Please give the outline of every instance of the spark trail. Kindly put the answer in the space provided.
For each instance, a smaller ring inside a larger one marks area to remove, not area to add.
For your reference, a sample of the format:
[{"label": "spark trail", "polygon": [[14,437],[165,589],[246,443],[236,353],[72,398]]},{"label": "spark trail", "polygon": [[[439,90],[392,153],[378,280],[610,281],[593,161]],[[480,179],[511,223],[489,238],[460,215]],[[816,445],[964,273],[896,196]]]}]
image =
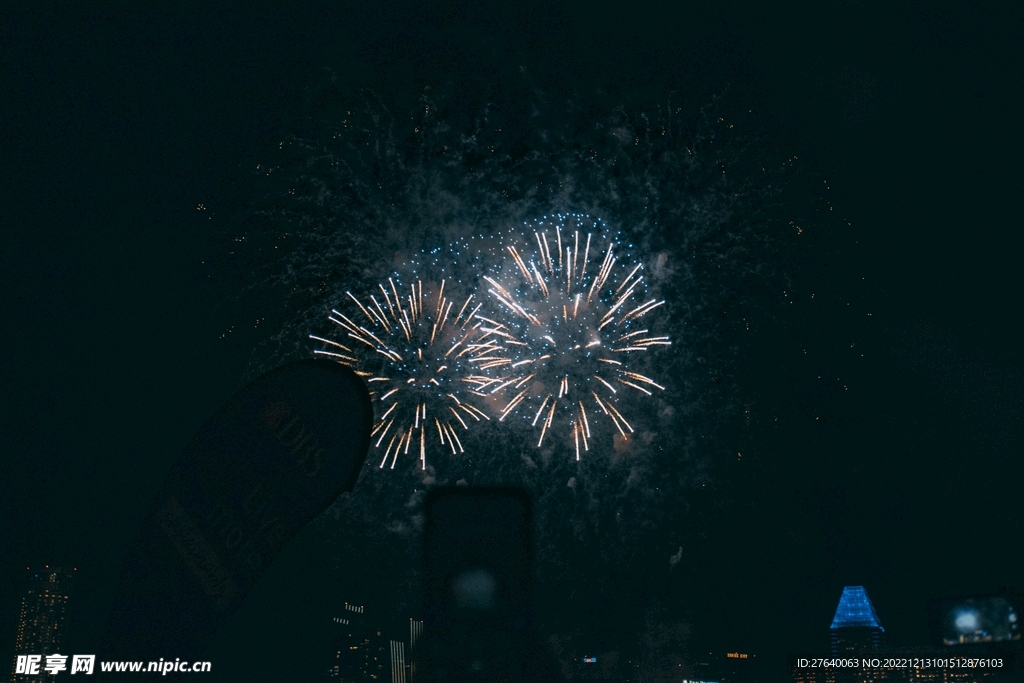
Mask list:
[{"label": "spark trail", "polygon": [[467,431],[472,423],[491,419],[465,394],[474,393],[477,381],[472,371],[491,362],[498,347],[485,323],[475,315],[481,306],[471,293],[460,305],[445,296],[445,279],[435,291],[425,293],[421,279],[405,287],[393,277],[378,285],[379,290],[361,299],[346,291],[352,317],[334,308],[329,316],[341,340],[311,335],[311,339],[324,346],[313,353],[352,367],[368,384],[377,417],[371,435],[371,446],[380,458],[378,468],[395,468],[399,456],[417,456],[421,471],[427,468],[427,451],[435,447],[454,456],[465,452],[458,431]]},{"label": "spark trail", "polygon": [[506,350],[496,351],[482,367],[486,375],[468,378],[477,394],[490,396],[499,421],[519,413],[540,431],[536,447],[541,447],[552,432],[561,428],[575,450],[577,461],[593,441],[592,423],[595,418],[609,421],[626,441],[635,430],[618,407],[625,395],[649,396],[666,388],[650,377],[631,368],[631,359],[659,347],[672,345],[669,337],[651,333],[648,315],[663,305],[665,301],[647,297],[642,263],[631,262],[618,252],[615,239],[602,237],[603,225],[581,214],[556,215],[536,223],[535,229],[511,239],[504,247],[507,262],[493,274],[484,277],[491,298],[497,305],[502,320],[483,318],[489,332],[500,339]]}]

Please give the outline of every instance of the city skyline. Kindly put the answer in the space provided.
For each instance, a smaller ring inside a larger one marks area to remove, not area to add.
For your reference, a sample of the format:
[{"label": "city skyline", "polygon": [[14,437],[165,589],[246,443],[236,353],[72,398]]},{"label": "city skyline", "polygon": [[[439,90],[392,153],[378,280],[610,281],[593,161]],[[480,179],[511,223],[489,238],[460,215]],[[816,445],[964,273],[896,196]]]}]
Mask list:
[{"label": "city skyline", "polygon": [[358,680],[389,680],[393,683],[415,683],[418,644],[423,631],[423,622],[410,617],[408,621],[408,632],[403,634],[396,628],[386,629],[380,622],[379,616],[374,620],[372,609],[368,614],[366,606],[345,602],[341,607],[339,615],[331,618],[331,663],[327,672],[328,679],[352,683]]},{"label": "city skyline", "polygon": [[[1019,647],[1001,647],[961,648],[947,646],[899,643],[887,640],[885,630],[864,586],[845,586],[839,598],[829,630],[831,646],[829,651],[789,656],[790,672],[795,683],[874,683],[878,681],[889,681],[893,683],[983,683],[987,681],[1013,681],[1024,651]],[[959,661],[998,662],[999,666],[958,666]],[[834,666],[822,666],[824,661],[843,662]]]},{"label": "city skyline", "polygon": [[[423,633],[424,621],[409,617],[407,627],[384,628],[380,618],[384,615],[361,604],[343,602],[330,620],[332,651],[326,678],[348,682],[388,679],[393,683],[416,683],[417,645]],[[983,651],[887,639],[882,620],[864,586],[845,586],[840,590],[828,629],[830,646],[827,651],[808,642],[799,650],[819,656],[859,657],[875,653],[916,658],[954,657],[965,651],[976,656]],[[43,655],[58,653],[64,641],[68,618],[68,597],[77,567],[70,571],[46,564],[40,571],[26,567],[27,586],[22,601],[13,653]],[[687,681],[723,683],[754,683],[782,674],[781,658],[717,647],[704,651],[688,648],[674,654]],[[642,644],[617,643],[610,649],[591,648],[590,654],[569,658],[574,664],[566,668],[565,652],[557,652],[569,681],[611,680],[639,681]],[[1001,672],[952,672],[939,666],[886,674],[885,680],[930,683],[970,683],[992,680]],[[852,677],[818,671],[790,669],[797,683],[838,683],[848,680],[863,683],[877,679]],[[29,683],[43,678],[12,673],[11,683]],[[1020,657],[1004,649],[994,651],[1000,656]],[[712,634],[703,634],[706,642],[722,642]],[[802,618],[815,619],[815,615],[803,613]]]}]

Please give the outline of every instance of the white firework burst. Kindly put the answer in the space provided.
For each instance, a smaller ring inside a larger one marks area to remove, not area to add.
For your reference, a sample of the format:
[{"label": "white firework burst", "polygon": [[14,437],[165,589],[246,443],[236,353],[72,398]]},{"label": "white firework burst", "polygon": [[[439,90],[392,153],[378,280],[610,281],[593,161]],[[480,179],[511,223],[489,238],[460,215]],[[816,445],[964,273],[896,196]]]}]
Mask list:
[{"label": "white firework burst", "polygon": [[537,447],[542,446],[547,436],[560,427],[574,446],[577,460],[590,448],[592,419],[607,419],[625,440],[635,430],[618,407],[625,393],[648,396],[665,388],[653,379],[630,368],[630,359],[658,347],[671,345],[670,337],[652,334],[648,315],[665,303],[646,296],[643,264],[620,257],[616,240],[605,235],[602,223],[578,214],[552,216],[536,223],[533,229],[509,237],[504,244],[505,263],[483,279],[499,312],[491,318],[482,318],[501,345],[485,368],[486,375],[469,377],[477,394],[488,396],[500,422],[516,413],[526,418],[539,432]]},{"label": "white firework burst", "polygon": [[481,305],[471,293],[459,305],[445,296],[445,279],[435,291],[425,290],[421,279],[404,286],[395,275],[362,300],[347,291],[351,316],[332,308],[329,319],[336,327],[338,339],[309,335],[325,347],[314,351],[317,356],[330,358],[348,366],[367,381],[377,417],[371,435],[371,445],[379,455],[379,469],[395,467],[400,455],[418,457],[420,469],[427,469],[427,452],[432,446],[455,455],[465,452],[457,432],[468,430],[472,423],[491,419],[467,397],[474,386],[471,371],[490,362],[495,346],[483,322],[474,319]]}]

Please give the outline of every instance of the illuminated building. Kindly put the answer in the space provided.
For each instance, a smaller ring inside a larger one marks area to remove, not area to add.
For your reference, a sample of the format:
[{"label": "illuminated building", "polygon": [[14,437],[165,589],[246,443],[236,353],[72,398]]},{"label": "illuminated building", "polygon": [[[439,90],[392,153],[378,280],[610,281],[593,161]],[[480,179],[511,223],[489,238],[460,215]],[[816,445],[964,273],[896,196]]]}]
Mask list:
[{"label": "illuminated building", "polygon": [[1005,680],[1020,680],[1016,678],[1001,678],[1005,673],[998,669],[972,668],[944,668],[940,666],[924,666],[923,662],[951,657],[949,648],[927,647],[885,647],[884,630],[863,586],[844,587],[844,590],[830,628],[832,654],[844,659],[907,660],[921,662],[921,666],[905,666],[897,668],[859,667],[847,669],[801,668],[793,665],[790,671],[794,683],[986,683]]},{"label": "illuminated building", "polygon": [[853,654],[881,648],[884,644],[884,630],[863,586],[846,586],[843,591],[830,628],[832,654]]},{"label": "illuminated building", "polygon": [[422,637],[424,621],[410,618],[409,622],[410,628],[408,666],[408,677],[409,683],[415,683],[417,679],[417,673],[418,651],[419,642]]},{"label": "illuminated building", "polygon": [[737,651],[701,653],[694,663],[694,680],[711,681],[718,683],[746,683],[760,680],[757,676],[757,670],[758,660],[755,654]]},{"label": "illuminated building", "polygon": [[595,655],[578,656],[574,674],[571,678],[575,681],[595,681],[604,679],[604,658],[603,656],[599,666],[599,657]]},{"label": "illuminated building", "polygon": [[328,673],[329,679],[352,683],[376,680],[381,683],[413,683],[416,679],[416,659],[418,646],[423,630],[423,622],[410,619],[408,642],[386,638],[382,630],[369,622],[364,606],[346,603],[340,615],[333,618],[332,661]]},{"label": "illuminated building", "polygon": [[340,628],[336,629],[332,642],[333,662],[328,674],[330,678],[350,683],[365,681],[378,681],[384,683],[389,661],[386,644],[381,631],[370,627],[366,620],[365,607],[346,603],[342,614],[332,620]]},{"label": "illuminated building", "polygon": [[43,655],[43,663],[47,654],[67,654],[59,651],[65,644],[64,638],[67,627],[67,603],[75,569],[69,571],[47,566],[40,570],[28,570],[29,585],[22,599],[18,621],[11,678],[12,683],[43,681],[48,677],[40,667],[40,675],[14,674],[17,655]]},{"label": "illuminated building", "polygon": [[641,677],[639,664],[637,660],[624,657],[620,651],[606,647],[601,647],[599,643],[591,643],[590,647],[595,649],[579,649],[574,653],[572,668],[566,672],[568,680],[581,683],[592,682],[607,683],[611,681],[618,683],[638,683],[645,680]]},{"label": "illuminated building", "polygon": [[794,668],[792,670],[794,683],[827,683],[827,679],[824,670],[806,668]]},{"label": "illuminated building", "polygon": [[358,668],[363,680],[378,681],[384,681],[388,664],[385,641],[380,630],[371,631],[358,641]]},{"label": "illuminated building", "polygon": [[390,641],[391,683],[406,683],[407,679],[406,676],[405,645],[403,641]]}]

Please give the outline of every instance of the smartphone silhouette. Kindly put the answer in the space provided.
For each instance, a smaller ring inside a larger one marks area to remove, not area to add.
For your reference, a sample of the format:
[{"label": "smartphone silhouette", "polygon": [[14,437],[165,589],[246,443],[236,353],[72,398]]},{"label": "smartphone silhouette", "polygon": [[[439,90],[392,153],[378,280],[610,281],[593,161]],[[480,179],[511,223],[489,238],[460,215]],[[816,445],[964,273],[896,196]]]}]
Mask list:
[{"label": "smartphone silhouette", "polygon": [[531,662],[540,655],[532,638],[532,533],[531,500],[525,492],[517,488],[454,487],[434,489],[428,494],[425,505],[424,556],[425,625],[423,645],[423,679],[432,683],[483,681],[521,681],[530,676]]}]

